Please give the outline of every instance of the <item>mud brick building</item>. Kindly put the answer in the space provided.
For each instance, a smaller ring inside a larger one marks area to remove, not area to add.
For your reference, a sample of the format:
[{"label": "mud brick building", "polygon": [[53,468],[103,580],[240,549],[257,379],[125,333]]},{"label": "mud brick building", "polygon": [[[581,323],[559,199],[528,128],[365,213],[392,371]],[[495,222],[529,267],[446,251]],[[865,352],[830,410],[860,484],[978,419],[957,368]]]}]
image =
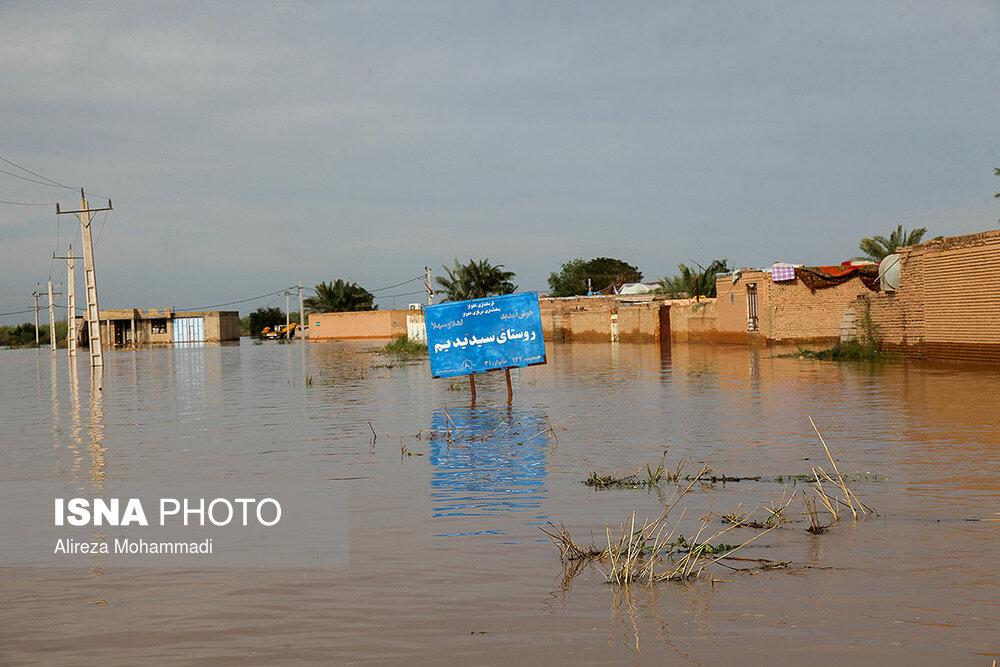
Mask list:
[{"label": "mud brick building", "polygon": [[859,313],[869,312],[879,336],[887,346],[913,357],[1000,363],[1000,229],[976,234],[934,240],[898,250],[899,279],[897,289],[858,297],[855,310]]},{"label": "mud brick building", "polygon": [[[767,269],[746,269],[717,277],[716,325],[720,341],[807,344],[827,344],[855,338],[868,328],[883,345],[910,357],[1000,363],[1000,229],[976,234],[939,239],[899,249],[880,263],[876,280],[874,266],[808,267],[775,266]],[[854,273],[849,277],[841,276],[814,289],[817,273]]]},{"label": "mud brick building", "polygon": [[[716,302],[718,339],[723,342],[755,342],[801,344],[833,344],[854,328],[858,298],[872,292],[857,274],[839,284],[812,290],[801,277],[803,271],[787,265],[762,269],[745,269],[717,277],[717,298]],[[838,267],[815,267],[833,271],[840,270],[849,271],[852,266]],[[778,273],[784,267],[785,275]]]},{"label": "mud brick building", "polygon": [[323,313],[312,313],[308,315],[309,328],[308,337],[311,342],[338,340],[357,340],[391,338],[408,335],[412,338],[417,338],[408,329],[408,321],[411,325],[417,318],[422,326],[423,320],[422,312],[418,309],[396,309],[349,312]]}]

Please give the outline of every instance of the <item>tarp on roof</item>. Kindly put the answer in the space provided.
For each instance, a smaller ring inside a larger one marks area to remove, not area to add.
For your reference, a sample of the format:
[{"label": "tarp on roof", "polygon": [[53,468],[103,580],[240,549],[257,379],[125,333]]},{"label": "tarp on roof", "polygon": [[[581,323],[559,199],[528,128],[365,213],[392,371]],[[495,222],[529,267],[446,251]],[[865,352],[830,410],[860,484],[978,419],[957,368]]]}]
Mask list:
[{"label": "tarp on roof", "polygon": [[658,286],[652,286],[642,283],[624,283],[617,291],[618,294],[628,295],[643,294],[647,294],[653,291]]},{"label": "tarp on roof", "polygon": [[880,291],[878,264],[864,264],[858,265],[822,266],[814,267],[795,267],[795,276],[805,284],[812,291],[836,286],[844,283],[857,276],[868,289],[874,291]]}]

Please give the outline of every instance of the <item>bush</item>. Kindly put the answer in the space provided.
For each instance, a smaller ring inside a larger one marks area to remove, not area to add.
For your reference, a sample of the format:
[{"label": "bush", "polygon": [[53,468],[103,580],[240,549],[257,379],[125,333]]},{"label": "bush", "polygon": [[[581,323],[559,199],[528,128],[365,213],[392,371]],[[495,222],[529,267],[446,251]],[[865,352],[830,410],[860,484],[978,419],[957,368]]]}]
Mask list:
[{"label": "bush", "polygon": [[384,346],[383,350],[389,353],[403,355],[419,355],[428,353],[428,349],[427,344],[412,340],[405,336],[398,336]]}]

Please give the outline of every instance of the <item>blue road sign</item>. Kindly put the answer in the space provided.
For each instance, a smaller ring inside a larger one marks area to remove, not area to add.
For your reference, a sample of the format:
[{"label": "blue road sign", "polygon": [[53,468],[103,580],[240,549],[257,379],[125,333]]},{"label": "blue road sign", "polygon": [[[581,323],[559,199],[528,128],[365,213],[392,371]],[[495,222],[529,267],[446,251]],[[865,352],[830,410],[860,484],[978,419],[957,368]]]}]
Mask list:
[{"label": "blue road sign", "polygon": [[465,375],[507,368],[545,364],[546,358],[538,299],[536,293],[519,293],[424,307],[431,372],[435,378]]}]

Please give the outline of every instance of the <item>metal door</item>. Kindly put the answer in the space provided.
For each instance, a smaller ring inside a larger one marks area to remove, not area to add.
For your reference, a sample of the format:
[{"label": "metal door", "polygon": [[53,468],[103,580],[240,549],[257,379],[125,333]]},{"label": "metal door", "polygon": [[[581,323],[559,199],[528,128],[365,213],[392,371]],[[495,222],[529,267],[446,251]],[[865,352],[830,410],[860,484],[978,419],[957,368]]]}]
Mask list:
[{"label": "metal door", "polygon": [[190,317],[188,318],[176,318],[174,321],[174,343],[191,343],[204,342],[205,338],[204,318],[200,317]]}]

